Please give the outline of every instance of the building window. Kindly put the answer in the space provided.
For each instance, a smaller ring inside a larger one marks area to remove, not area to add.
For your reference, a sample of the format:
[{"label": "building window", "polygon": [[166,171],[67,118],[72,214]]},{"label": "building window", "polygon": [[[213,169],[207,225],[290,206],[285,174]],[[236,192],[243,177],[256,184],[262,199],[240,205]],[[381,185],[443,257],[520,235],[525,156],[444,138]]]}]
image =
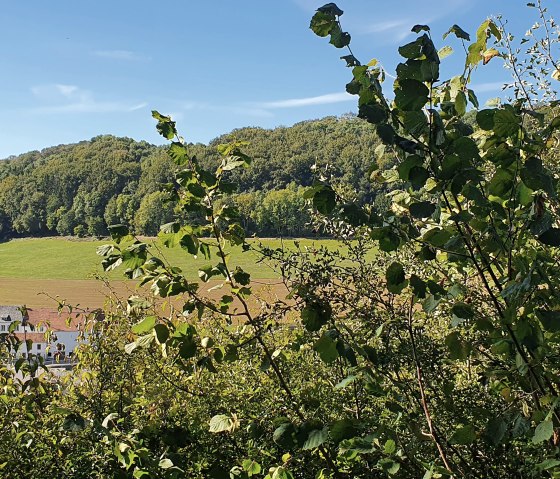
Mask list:
[{"label": "building window", "polygon": [[0,327],[0,331],[5,331],[6,329],[5,325],[1,325]]},{"label": "building window", "polygon": [[41,344],[37,344],[37,350],[41,350]]}]

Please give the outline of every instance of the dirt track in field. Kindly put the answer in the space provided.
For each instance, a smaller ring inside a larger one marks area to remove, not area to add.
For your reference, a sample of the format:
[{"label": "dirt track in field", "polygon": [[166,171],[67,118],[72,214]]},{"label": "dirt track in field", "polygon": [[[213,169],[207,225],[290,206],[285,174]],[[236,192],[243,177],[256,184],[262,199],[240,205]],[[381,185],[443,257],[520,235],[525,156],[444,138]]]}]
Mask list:
[{"label": "dirt track in field", "polygon": [[[103,307],[107,300],[111,296],[124,299],[134,294],[143,295],[150,295],[148,288],[137,289],[135,281],[111,281],[110,287],[100,281],[94,280],[26,279],[0,278],[0,305],[24,305],[37,308],[56,308],[58,299],[74,306],[80,305],[85,308],[94,308]],[[284,299],[287,293],[283,285],[277,280],[261,280],[253,282],[253,290],[257,296],[269,301],[276,297]],[[211,290],[205,293],[210,297],[218,298],[225,294],[229,294],[228,287]],[[210,282],[201,286],[201,292],[205,292],[220,283]]]}]

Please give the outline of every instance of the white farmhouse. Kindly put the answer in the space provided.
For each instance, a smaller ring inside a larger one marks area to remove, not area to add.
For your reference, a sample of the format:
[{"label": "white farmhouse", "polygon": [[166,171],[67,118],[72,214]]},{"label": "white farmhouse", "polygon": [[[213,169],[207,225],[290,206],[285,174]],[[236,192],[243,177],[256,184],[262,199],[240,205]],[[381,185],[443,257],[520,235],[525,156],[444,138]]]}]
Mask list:
[{"label": "white farmhouse", "polygon": [[82,313],[60,313],[56,310],[37,308],[28,308],[20,306],[0,306],[0,335],[10,333],[10,326],[15,323],[11,330],[22,343],[17,354],[20,358],[31,354],[41,356],[46,359],[61,360],[71,357],[78,343],[78,339],[84,328],[84,315],[93,313],[102,318],[102,312],[98,310]]}]

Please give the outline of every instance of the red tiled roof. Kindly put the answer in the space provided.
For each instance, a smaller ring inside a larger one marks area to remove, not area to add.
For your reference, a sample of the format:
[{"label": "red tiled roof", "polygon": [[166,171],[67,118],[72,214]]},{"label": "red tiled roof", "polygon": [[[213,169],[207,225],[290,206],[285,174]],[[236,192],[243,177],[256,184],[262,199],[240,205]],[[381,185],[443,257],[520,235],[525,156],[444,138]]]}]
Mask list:
[{"label": "red tiled roof", "polygon": [[99,310],[90,311],[85,313],[73,312],[72,313],[64,312],[59,313],[58,311],[49,309],[35,309],[27,308],[28,323],[35,327],[40,325],[48,328],[53,331],[78,331],[84,323],[88,314],[95,314],[102,315],[103,313]]},{"label": "red tiled roof", "polygon": [[26,334],[22,333],[15,333],[15,336],[21,341],[30,340],[34,342],[32,343],[46,343],[45,337],[45,333],[27,332]]}]

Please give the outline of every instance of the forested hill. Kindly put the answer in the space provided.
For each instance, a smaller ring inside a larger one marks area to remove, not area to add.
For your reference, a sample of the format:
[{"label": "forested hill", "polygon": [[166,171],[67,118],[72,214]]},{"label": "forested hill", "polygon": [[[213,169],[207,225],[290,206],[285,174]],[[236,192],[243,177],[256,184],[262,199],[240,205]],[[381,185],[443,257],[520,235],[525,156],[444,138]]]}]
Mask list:
[{"label": "forested hill", "polygon": [[[166,147],[159,147],[127,138],[99,136],[91,140],[69,145],[62,145],[28,153],[0,161],[0,237],[51,235],[106,235],[108,224],[124,223],[140,234],[156,234],[159,225],[173,218],[172,206],[165,202],[165,193],[160,191],[161,184],[171,180],[175,166],[166,153]],[[331,117],[299,123],[291,127],[279,127],[275,129],[245,128],[235,130],[214,140],[208,145],[194,144],[191,149],[206,165],[216,160],[215,145],[235,139],[249,141],[245,151],[254,159],[251,167],[238,174],[236,182],[239,186],[237,197],[246,227],[252,232],[263,235],[302,235],[311,233],[305,226],[303,191],[313,180],[313,165],[326,166],[348,193],[363,201],[373,201],[373,193],[366,174],[378,142],[370,124],[351,116],[340,117]]]}]

